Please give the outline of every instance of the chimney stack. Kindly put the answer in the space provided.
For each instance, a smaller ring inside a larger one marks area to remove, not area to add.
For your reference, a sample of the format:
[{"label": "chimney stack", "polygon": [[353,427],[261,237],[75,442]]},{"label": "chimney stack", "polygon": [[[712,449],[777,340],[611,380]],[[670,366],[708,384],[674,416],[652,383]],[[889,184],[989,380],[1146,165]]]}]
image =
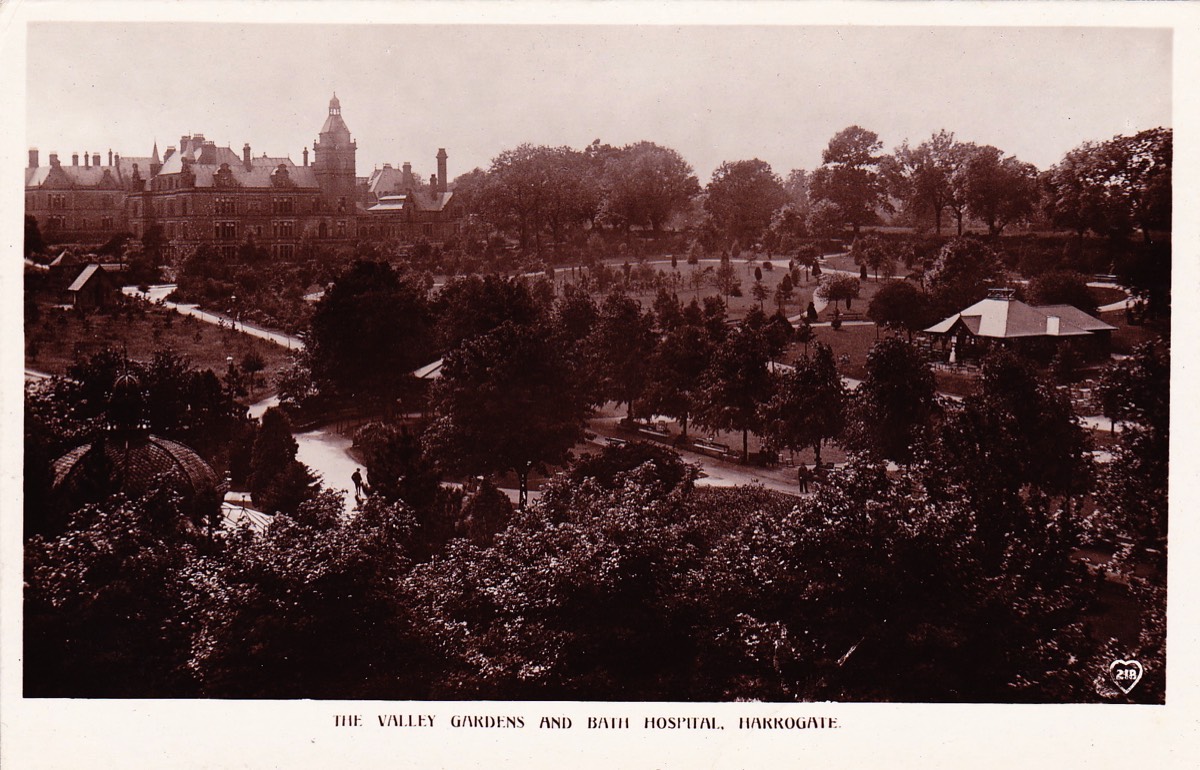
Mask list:
[{"label": "chimney stack", "polygon": [[113,162],[115,166],[119,167],[120,163],[120,158],[119,153],[115,153],[113,157]]},{"label": "chimney stack", "polygon": [[302,151],[303,164],[306,168],[309,164],[309,154],[307,146],[305,146]]},{"label": "chimney stack", "polygon": [[413,188],[414,184],[411,167],[411,163],[405,162],[402,167],[402,185],[405,191],[409,191]]},{"label": "chimney stack", "polygon": [[78,166],[79,160],[79,155],[77,152],[72,154],[72,166]]},{"label": "chimney stack", "polygon": [[249,143],[245,143],[243,147],[243,162],[245,170],[249,172],[252,168],[251,153],[251,147]]},{"label": "chimney stack", "polygon": [[431,174],[430,179],[430,192],[435,194],[438,190],[438,178],[436,174]]},{"label": "chimney stack", "polygon": [[113,160],[114,156],[113,151],[109,148],[108,155],[108,164],[110,167],[113,166]]},{"label": "chimney stack", "polygon": [[97,152],[93,154],[93,166],[97,167],[101,167],[101,154]]},{"label": "chimney stack", "polygon": [[1060,333],[1061,324],[1060,323],[1060,318],[1056,316],[1047,316],[1047,334],[1054,336],[1058,336]]},{"label": "chimney stack", "polygon": [[39,164],[39,153],[37,148],[32,148],[28,151],[29,163],[29,168],[38,168]]},{"label": "chimney stack", "polygon": [[50,165],[53,167],[58,167],[60,164],[59,158],[57,153],[50,153],[49,157]]},{"label": "chimney stack", "polygon": [[85,169],[90,167],[90,156],[86,151],[83,155],[84,165]]},{"label": "chimney stack", "polygon": [[444,148],[439,148],[437,155],[437,170],[438,182],[436,188],[436,192],[441,193],[445,193],[447,188],[447,154]]}]

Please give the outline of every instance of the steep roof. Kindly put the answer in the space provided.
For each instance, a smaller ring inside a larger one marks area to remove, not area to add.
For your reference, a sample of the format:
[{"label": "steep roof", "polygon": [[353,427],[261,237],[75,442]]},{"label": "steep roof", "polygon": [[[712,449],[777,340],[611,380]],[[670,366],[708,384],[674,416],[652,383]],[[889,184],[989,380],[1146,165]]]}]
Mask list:
[{"label": "steep roof", "polygon": [[1071,305],[1065,304],[1036,306],[1038,309],[1048,314],[1057,316],[1075,326],[1090,332],[1103,331],[1114,331],[1115,327],[1100,320]]},{"label": "steep roof", "polygon": [[[1024,337],[1053,336],[1078,336],[1101,330],[1114,328],[1070,306],[1060,305],[1035,307],[1014,299],[987,298],[925,330],[933,334],[947,334],[960,320],[974,336],[1009,339]],[[1056,331],[1051,317],[1059,318]]]},{"label": "steep roof", "polygon": [[[280,165],[286,166],[289,178],[299,188],[318,188],[314,167],[308,166],[298,166],[288,158],[261,156],[251,158],[251,167],[247,170],[242,159],[234,155],[226,148],[219,148],[230,154],[218,153],[220,162],[216,164],[205,164],[191,163],[190,167],[195,179],[195,188],[210,188],[215,186],[214,178],[223,163],[227,163],[233,180],[239,187],[262,188],[274,188],[272,177]],[[180,155],[176,154],[164,162],[159,176],[182,173],[182,160]]]},{"label": "steep roof", "polygon": [[96,264],[88,264],[67,289],[72,292],[80,291],[97,272],[101,271],[100,265]]},{"label": "steep roof", "polygon": [[449,191],[442,193],[426,190],[414,191],[411,195],[412,202],[418,210],[425,211],[442,211],[450,202],[455,193]]},{"label": "steep roof", "polygon": [[[120,273],[125,271],[126,265],[122,263],[88,263],[68,288],[67,291],[79,291],[98,273]],[[60,265],[64,256],[60,255],[48,268]],[[96,255],[88,255],[93,257]]]},{"label": "steep roof", "polygon": [[367,186],[370,193],[379,196],[395,193],[403,193],[403,171],[395,168],[389,164],[385,164],[382,168],[373,171],[367,180]]},{"label": "steep roof", "polygon": [[[132,177],[134,164],[138,165],[139,172],[144,180],[150,177],[151,157],[122,157],[111,165],[90,166],[59,165],[58,169],[72,186],[99,189],[113,189],[124,188]],[[37,167],[25,169],[25,188],[39,187],[46,183],[54,167],[49,165],[41,165]]]}]

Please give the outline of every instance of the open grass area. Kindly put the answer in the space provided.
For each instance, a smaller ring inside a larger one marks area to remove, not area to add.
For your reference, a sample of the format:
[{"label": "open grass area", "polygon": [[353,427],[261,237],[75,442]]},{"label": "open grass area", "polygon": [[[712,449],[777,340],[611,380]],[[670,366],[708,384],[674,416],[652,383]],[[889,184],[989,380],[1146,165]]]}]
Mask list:
[{"label": "open grass area", "polygon": [[184,316],[163,308],[146,305],[134,305],[86,315],[51,304],[40,304],[36,319],[25,328],[25,363],[27,368],[50,374],[62,374],[78,358],[85,358],[106,348],[124,349],[132,360],[150,360],[157,351],[167,350],[187,358],[198,370],[211,369],[222,377],[227,370],[227,356],[240,366],[247,353],[257,352],[266,366],[247,395],[253,401],[271,394],[276,375],[290,364],[291,354],[285,349],[272,343]]},{"label": "open grass area", "polygon": [[[848,253],[826,256],[823,261],[823,265],[828,268],[856,273],[860,272],[860,267]],[[894,264],[893,277],[902,278],[908,275],[910,271],[903,263],[898,261]],[[869,270],[868,275],[873,283],[876,279],[875,274]],[[881,274],[879,280],[887,280]]]},{"label": "open grass area", "polygon": [[1089,290],[1096,302],[1097,306],[1103,306],[1123,300],[1128,296],[1126,291],[1120,288],[1104,287],[1089,287]]},{"label": "open grass area", "polygon": [[1112,335],[1112,353],[1128,354],[1137,346],[1145,342],[1156,341],[1163,339],[1163,331],[1156,325],[1131,325],[1126,319],[1124,311],[1119,310],[1099,314],[1100,319],[1116,328]]},{"label": "open grass area", "polygon": [[[873,325],[845,326],[838,330],[827,327],[814,327],[815,338],[809,346],[811,353],[812,343],[819,343],[827,345],[831,348],[840,373],[851,378],[862,379],[866,374],[865,366],[867,355],[877,340],[877,327]],[[803,345],[793,344],[784,358],[790,363],[803,354],[804,350]],[[881,332],[879,339],[885,334]]]},{"label": "open grass area", "polygon": [[[726,299],[729,317],[739,321],[753,308],[760,305],[753,295],[756,266],[762,271],[762,282],[768,294],[762,305],[763,311],[769,315],[776,313],[775,292],[787,270],[788,258],[778,256],[769,260],[761,259],[750,261],[743,259],[732,260],[740,286],[741,296],[731,296]],[[705,297],[721,295],[715,284],[715,275],[720,263],[718,259],[704,259],[694,266],[680,259],[677,267],[672,269],[669,260],[655,260],[648,263],[654,270],[661,270],[669,276],[675,275],[670,290],[677,294],[684,305],[689,304],[693,298],[701,302]],[[793,316],[805,310],[818,281],[810,276],[806,284],[801,270],[801,281],[795,288],[791,299],[782,308],[787,315]],[[642,300],[644,307],[654,300],[655,291],[631,291],[630,296]],[[619,269],[622,263],[614,262],[608,266]],[[773,266],[769,269],[763,269],[764,260]]]}]

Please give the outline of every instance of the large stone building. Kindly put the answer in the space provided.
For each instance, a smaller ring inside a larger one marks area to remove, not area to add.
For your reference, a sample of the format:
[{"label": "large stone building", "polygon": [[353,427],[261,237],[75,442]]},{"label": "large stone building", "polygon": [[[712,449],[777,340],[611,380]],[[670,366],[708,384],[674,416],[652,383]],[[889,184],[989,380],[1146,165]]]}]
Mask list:
[{"label": "large stone building", "polygon": [[49,166],[41,167],[37,150],[31,150],[26,176],[26,212],[35,216],[47,242],[99,242],[124,231],[140,238],[157,227],[168,256],[181,257],[206,244],[231,259],[241,244],[252,241],[278,258],[291,258],[305,245],[346,246],[360,239],[411,241],[423,239],[440,242],[457,232],[459,213],[447,185],[445,149],[438,150],[438,171],[425,190],[408,174],[396,174],[390,164],[366,178],[356,177],[356,144],[342,116],[340,102],[334,94],[314,147],[310,165],[308,148],[304,148],[299,166],[288,157],[255,156],[247,143],[240,152],[219,146],[201,134],[182,136],[178,146],[169,146],[160,158],[157,143],[150,157],[122,158],[111,153],[105,166],[98,153],[65,167],[52,153]]},{"label": "large stone building", "polygon": [[28,166],[25,174],[26,212],[36,218],[44,238],[49,242],[88,242],[103,241],[116,233],[129,231],[130,225],[126,212],[126,195],[136,188],[135,179],[149,177],[151,158],[122,157],[109,151],[106,166],[98,153],[83,153],[81,165],[79,153],[73,153],[71,165],[63,165],[57,153],[50,153],[47,165],[41,165],[38,149],[30,149]]}]

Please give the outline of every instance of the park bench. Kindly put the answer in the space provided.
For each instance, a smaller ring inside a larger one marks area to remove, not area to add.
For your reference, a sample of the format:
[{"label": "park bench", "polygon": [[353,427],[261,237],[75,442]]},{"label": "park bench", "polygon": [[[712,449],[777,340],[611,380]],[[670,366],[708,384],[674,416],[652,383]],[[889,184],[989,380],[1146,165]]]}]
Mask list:
[{"label": "park bench", "polygon": [[605,441],[606,445],[611,446],[616,446],[618,447],[627,445],[629,443],[627,440],[615,437],[605,437]]},{"label": "park bench", "polygon": [[638,427],[637,432],[661,439],[666,439],[670,437],[670,433],[664,426],[658,425],[643,425]]},{"label": "park bench", "polygon": [[730,455],[730,446],[707,439],[698,439],[693,442],[693,448],[700,453],[719,458],[724,458]]}]

